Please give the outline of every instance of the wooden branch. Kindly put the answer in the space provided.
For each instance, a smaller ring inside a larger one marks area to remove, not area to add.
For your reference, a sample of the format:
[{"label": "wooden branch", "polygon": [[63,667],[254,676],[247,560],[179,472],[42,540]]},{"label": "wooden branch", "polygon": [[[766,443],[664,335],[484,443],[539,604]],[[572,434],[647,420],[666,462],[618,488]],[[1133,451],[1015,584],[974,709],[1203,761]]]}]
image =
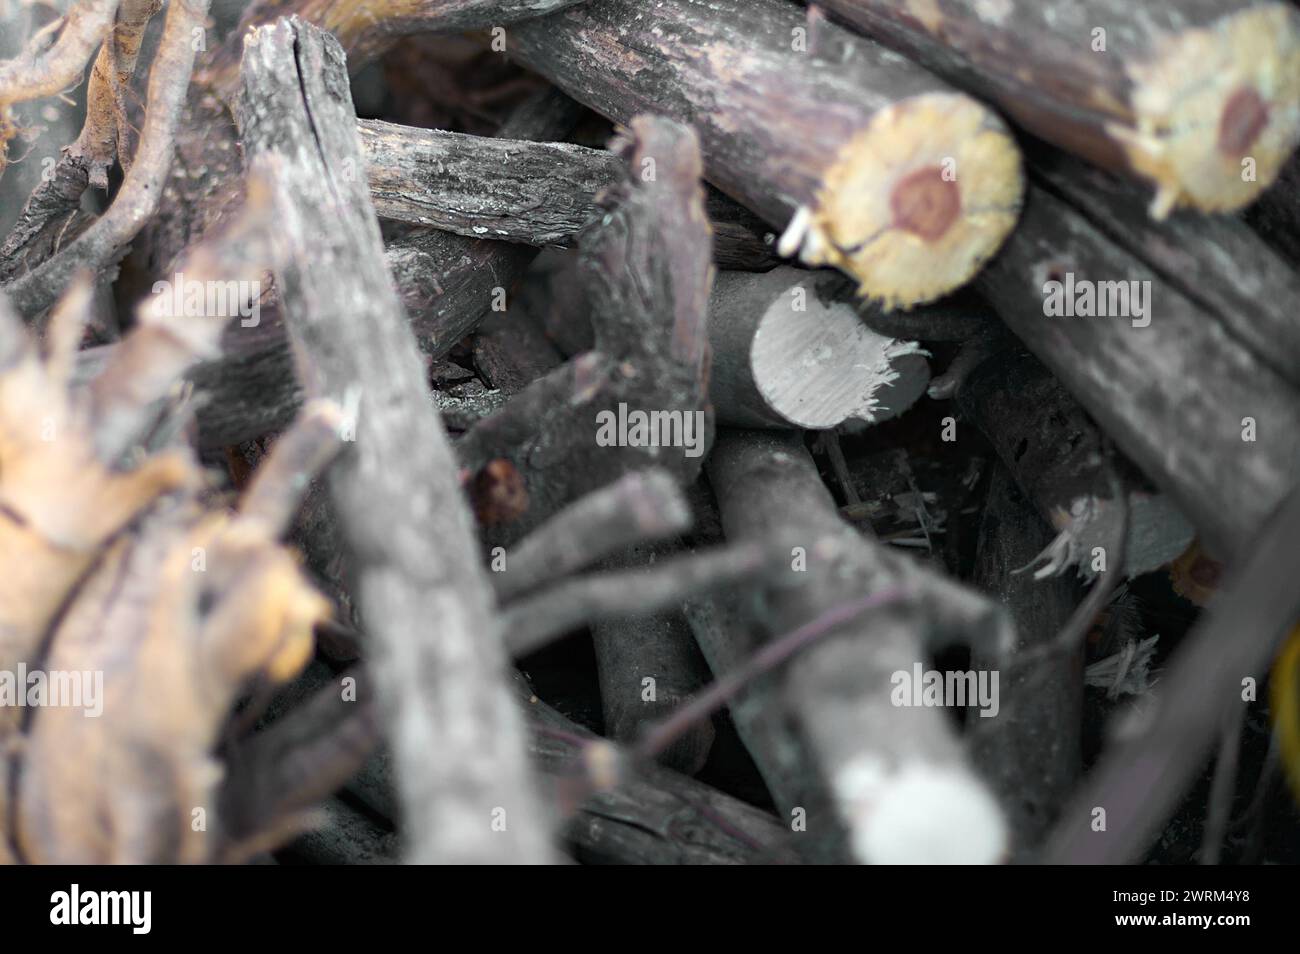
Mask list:
[{"label": "wooden branch", "polygon": [[651,569],[644,568],[615,570],[578,576],[511,604],[504,613],[507,649],[517,658],[538,650],[554,638],[596,619],[655,613],[675,607],[689,599],[748,580],[769,578],[788,562],[786,548],[744,543],[705,551],[660,562]]},{"label": "wooden branch", "polygon": [[[1005,606],[1020,637],[1000,687],[1000,710],[997,719],[974,719],[971,729],[972,760],[998,796],[1009,823],[1014,859],[1035,851],[1075,786],[1082,767],[1081,742],[1083,711],[1083,645],[1079,645],[1073,652],[1045,659],[1030,671],[1016,667],[1017,655],[1048,643],[1065,625],[1077,602],[1078,582],[1065,577],[1039,580],[1019,571],[1050,543],[1052,533],[1004,467],[995,468],[981,525],[973,583]],[[971,668],[996,670],[1008,660],[986,652],[972,653]]]},{"label": "wooden branch", "polygon": [[[852,851],[860,862],[961,860],[987,863],[999,860],[1006,848],[1006,830],[996,803],[970,769],[945,714],[934,708],[894,704],[896,673],[910,678],[914,666],[925,666],[926,648],[940,624],[934,595],[919,597],[926,573],[845,525],[799,436],[761,432],[723,431],[707,465],[729,541],[753,540],[777,533],[780,539],[804,541],[790,554],[785,579],[764,588],[764,610],[753,619],[769,639],[804,624],[829,608],[901,586],[912,598],[855,617],[794,659],[781,680],[782,691],[840,817],[849,830]],[[991,649],[1005,653],[1007,632],[996,609],[984,605],[984,617],[1000,634]]]},{"label": "wooden branch", "polygon": [[[281,262],[275,275],[304,383],[310,392],[335,395],[345,407],[359,401],[355,446],[330,472],[330,485],[357,562],[356,596],[374,643],[377,692],[398,761],[409,856],[416,861],[542,861],[548,856],[547,834],[536,806],[523,758],[521,728],[499,679],[502,656],[488,583],[476,563],[463,557],[476,549],[450,449],[437,414],[428,409],[421,362],[384,265],[379,231],[363,180],[347,171],[360,168],[361,157],[342,50],[332,37],[295,19],[257,30],[246,43],[241,127],[249,157],[275,181]],[[505,811],[505,830],[494,830],[493,820]]]},{"label": "wooden branch", "polygon": [[[433,227],[464,236],[544,246],[572,246],[578,233],[600,215],[599,194],[620,182],[625,175],[623,162],[611,152],[560,142],[533,142],[504,138],[487,138],[439,130],[422,129],[363,119],[359,123],[372,199],[381,218]],[[710,189],[706,209],[713,216],[715,261],[740,263],[750,270],[761,270],[776,264],[760,223],[749,212],[720,193]]]},{"label": "wooden branch", "polygon": [[863,294],[903,308],[933,299],[965,283],[1002,242],[1015,221],[1021,190],[1018,152],[997,117],[973,100],[956,94],[921,69],[837,27],[824,26],[818,41],[835,52],[815,55],[800,48],[798,36],[806,24],[800,10],[779,0],[667,0],[648,8],[634,0],[598,0],[511,29],[508,50],[586,105],[621,123],[649,108],[695,126],[702,141],[708,179],[785,232],[780,248],[784,255],[799,250],[804,262],[839,266],[855,279]]},{"label": "wooden branch", "polygon": [[[510,460],[522,476],[529,504],[519,518],[494,529],[494,542],[511,543],[576,498],[618,478],[628,470],[652,466],[666,468],[685,484],[697,474],[713,428],[705,397],[708,353],[705,325],[710,282],[709,237],[699,182],[700,162],[695,135],[675,122],[640,116],[630,124],[629,138],[614,145],[632,171],[608,197],[610,209],[582,242],[581,265],[596,332],[595,350],[577,357],[520,392],[503,411],[466,432],[459,445],[463,463],[475,474],[495,460]],[[633,413],[669,424],[634,433],[626,424]],[[657,170],[653,180],[638,175],[644,159],[654,159]]]},{"label": "wooden branch", "polygon": [[1055,576],[1074,566],[1082,577],[1091,578],[1098,547],[1104,552],[1113,543],[1121,515],[1111,492],[1111,472],[1118,474],[1128,505],[1126,561],[1123,571],[1130,578],[1156,569],[1179,557],[1191,544],[1195,531],[1169,497],[1151,490],[1128,465],[1110,458],[1101,432],[1070,393],[1037,359],[1016,345],[999,349],[968,373],[956,391],[961,412],[981,429],[1043,521],[1059,535],[1043,555],[1047,564],[1038,576]]},{"label": "wooden branch", "polygon": [[686,530],[690,524],[690,510],[674,478],[664,470],[649,470],[630,474],[584,496],[551,517],[506,554],[504,571],[493,575],[497,596],[503,604],[633,545],[663,539]]},{"label": "wooden branch", "polygon": [[[327,682],[305,702],[279,718],[267,728],[239,744],[228,757],[220,795],[221,835],[231,843],[225,854],[231,861],[248,851],[240,845],[254,844],[263,831],[279,828],[335,792],[363,766],[378,741],[378,721],[374,704],[358,671],[348,671]],[[344,678],[352,678],[357,690],[351,701],[344,701],[342,687]]]},{"label": "wooden branch", "polygon": [[929,381],[929,367],[917,344],[879,336],[864,325],[837,276],[784,267],[759,275],[723,271],[716,278],[710,304],[709,333],[713,359],[709,393],[720,423],[753,427],[830,429],[851,418],[872,423],[894,417],[918,400]]},{"label": "wooden branch", "polygon": [[9,284],[6,289],[15,308],[29,319],[34,319],[62,293],[74,273],[82,269],[98,270],[112,264],[156,211],[173,157],[175,137],[195,58],[194,31],[203,29],[210,0],[175,0],[168,9],[162,36],[152,64],[148,87],[146,116],[137,155],[110,208],[77,239],[49,259]]},{"label": "wooden branch", "polygon": [[1300,13],[1284,3],[1249,0],[1190,0],[1153,6],[1118,0],[1010,0],[988,9],[958,0],[941,0],[921,6],[901,0],[821,0],[822,8],[917,60],[959,86],[992,101],[1030,132],[1096,163],[1149,180],[1157,189],[1150,211],[1158,219],[1182,203],[1210,212],[1244,207],[1272,182],[1300,139]]},{"label": "wooden branch", "polygon": [[[1241,705],[1243,678],[1262,679],[1283,637],[1300,615],[1300,589],[1286,583],[1297,558],[1296,538],[1300,533],[1300,494],[1292,493],[1262,527],[1253,544],[1212,607],[1181,643],[1164,671],[1150,715],[1135,734],[1111,746],[1062,814],[1042,857],[1050,863],[1122,864],[1138,862],[1199,773],[1226,719]],[[1105,809],[1105,830],[1096,830],[1097,808]]]},{"label": "wooden branch", "polygon": [[1257,357],[1294,386],[1300,387],[1300,324],[1295,319],[1294,302],[1300,301],[1300,273],[1237,217],[1205,215],[1187,211],[1175,213],[1159,224],[1142,214],[1138,188],[1071,158],[1041,150],[1030,153],[1032,174],[1050,191],[1067,202],[1110,240],[1175,285],[1184,295],[1216,314],[1226,332],[1249,348]]},{"label": "wooden branch", "polygon": [[[591,625],[606,736],[620,743],[636,743],[649,725],[678,707],[710,680],[709,670],[680,611],[680,599],[670,608],[660,612],[612,616],[594,620]],[[692,776],[704,766],[716,735],[712,721],[706,718],[683,732],[657,759],[663,764]],[[604,564],[605,570],[615,572],[639,569],[644,574],[653,574],[681,548],[663,543],[635,547]]]},{"label": "wooden branch", "polygon": [[[1226,330],[1217,316],[1107,239],[1080,214],[1042,189],[1032,188],[1020,228],[978,284],[1003,320],[1063,383],[1122,450],[1152,481],[1178,504],[1218,559],[1234,561],[1250,546],[1265,517],[1295,484],[1300,450],[1300,398],[1262,359]],[[1050,290],[1073,306],[1083,287],[1100,288],[1108,311],[1132,311],[1132,317],[1048,317]],[[1130,292],[1126,310],[1119,292]]]},{"label": "wooden branch", "polygon": [[76,84],[93,52],[112,27],[119,0],[83,0],[64,17],[53,22],[36,33],[19,56],[0,63],[0,176],[4,172],[9,141],[17,131],[10,114],[11,107],[15,104],[58,93]]}]

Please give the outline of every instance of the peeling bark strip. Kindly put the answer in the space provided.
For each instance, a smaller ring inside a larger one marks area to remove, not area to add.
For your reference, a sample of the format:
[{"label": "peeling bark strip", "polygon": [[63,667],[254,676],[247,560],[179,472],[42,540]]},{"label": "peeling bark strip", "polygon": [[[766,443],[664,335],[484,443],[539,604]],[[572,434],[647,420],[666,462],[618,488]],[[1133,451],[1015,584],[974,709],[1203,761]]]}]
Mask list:
[{"label": "peeling bark strip", "polygon": [[[599,214],[598,195],[624,179],[624,163],[610,152],[567,143],[481,137],[452,132],[416,128],[364,119],[359,124],[372,200],[380,217],[444,230],[469,237],[517,242],[538,246],[568,246]],[[773,265],[760,222],[721,193],[710,192],[706,208],[718,220],[714,229],[715,259],[760,269]]]},{"label": "peeling bark strip", "polygon": [[784,696],[819,767],[837,809],[849,831],[857,860],[870,863],[997,862],[1005,850],[1006,830],[995,802],[967,765],[946,713],[938,709],[893,704],[892,676],[926,661],[942,599],[935,592],[921,596],[924,572],[843,523],[799,435],[724,430],[710,458],[707,472],[719,502],[727,539],[803,539],[805,571],[790,570],[785,580],[764,588],[764,611],[756,621],[769,638],[794,629],[833,608],[901,584],[912,590],[913,599],[861,615],[791,661],[783,680]]},{"label": "peeling bark strip", "polygon": [[1094,547],[1112,547],[1122,515],[1111,498],[1110,471],[1117,468],[1128,502],[1125,574],[1130,577],[1149,572],[1174,560],[1190,546],[1195,531],[1168,497],[1150,490],[1137,474],[1107,457],[1101,432],[1066,388],[1037,359],[1016,345],[996,352],[968,373],[956,392],[960,408],[985,435],[1039,514],[1058,536],[1044,553],[1043,575],[1057,575],[1076,565],[1082,575],[1091,577]]},{"label": "peeling bark strip", "polygon": [[709,180],[785,231],[782,252],[799,251],[805,263],[837,265],[854,278],[863,294],[903,308],[936,298],[968,281],[1013,227],[1022,189],[1018,152],[998,117],[902,58],[832,25],[819,28],[817,55],[797,49],[805,20],[800,10],[780,0],[666,0],[649,5],[632,0],[591,0],[570,10],[511,28],[509,50],[576,98],[619,123],[642,111],[658,111],[693,125],[700,134]]},{"label": "peeling bark strip", "polygon": [[361,156],[342,49],[332,37],[293,18],[256,31],[246,42],[241,122],[247,154],[276,181],[282,260],[276,275],[305,387],[355,406],[356,443],[329,474],[348,542],[357,554],[357,599],[372,634],[378,696],[397,759],[410,858],[422,862],[536,862],[546,860],[548,839],[524,761],[522,727],[499,677],[504,661],[487,581],[475,562],[463,558],[477,549],[456,476],[455,462],[437,414],[429,409],[419,356],[383,262],[381,238],[363,179],[346,171],[360,168]]},{"label": "peeling bark strip", "polygon": [[[607,213],[581,238],[580,269],[592,307],[596,349],[579,356],[524,389],[501,411],[466,433],[458,447],[465,465],[476,473],[494,459],[510,459],[525,476],[529,508],[520,518],[498,529],[504,542],[512,542],[575,499],[622,476],[628,470],[658,465],[686,484],[697,475],[712,433],[712,417],[707,408],[708,343],[706,335],[707,303],[712,276],[709,227],[704,215],[698,142],[691,129],[658,117],[636,116],[626,136],[612,144],[629,171],[606,198]],[[681,425],[651,434],[622,433],[614,422],[626,419],[631,411]],[[657,174],[650,180],[640,174],[648,157],[654,160]]]},{"label": "peeling bark strip", "polygon": [[[1005,322],[1063,383],[1123,452],[1180,506],[1217,558],[1230,562],[1246,552],[1268,514],[1300,479],[1300,394],[1224,328],[1218,316],[1182,294],[1177,286],[1134,260],[1066,204],[1038,188],[1031,188],[1021,224],[1000,256],[985,271],[978,285]],[[1146,327],[1136,327],[1129,317],[1047,317],[1045,284],[1067,277],[1095,282],[1148,282]]]},{"label": "peeling bark strip", "polygon": [[[1248,0],[1184,0],[1156,3],[1127,0],[891,0],[818,0],[822,8],[910,56],[958,86],[997,103],[1014,120],[1039,137],[1101,165],[1141,177],[1157,187],[1150,214],[1161,219],[1178,204],[1209,211],[1237,210],[1252,201],[1274,178],[1300,139],[1300,12],[1283,3]],[[1250,176],[1242,165],[1246,159],[1254,161]]]},{"label": "peeling bark strip", "polygon": [[845,283],[836,275],[783,267],[760,275],[724,271],[716,277],[710,305],[709,332],[713,356],[710,395],[720,422],[737,426],[821,429],[833,428],[849,418],[875,423],[900,414],[923,394],[929,381],[929,367],[917,343],[878,336],[863,323],[852,303],[840,295]]}]

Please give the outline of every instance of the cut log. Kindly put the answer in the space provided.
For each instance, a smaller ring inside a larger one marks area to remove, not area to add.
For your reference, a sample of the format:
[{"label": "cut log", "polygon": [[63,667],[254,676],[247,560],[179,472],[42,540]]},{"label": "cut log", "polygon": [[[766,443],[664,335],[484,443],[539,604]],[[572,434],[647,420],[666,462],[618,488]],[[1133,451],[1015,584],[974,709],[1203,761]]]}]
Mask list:
[{"label": "cut log", "polygon": [[929,366],[917,343],[879,336],[862,322],[849,296],[839,294],[845,284],[837,275],[782,267],[766,273],[720,272],[716,277],[710,303],[709,334],[713,360],[709,391],[719,422],[738,426],[819,429],[833,428],[850,418],[872,423],[895,417],[922,396],[929,381]]},{"label": "cut log", "polygon": [[996,115],[894,54],[831,25],[824,28],[817,56],[801,45],[805,21],[797,8],[780,0],[666,0],[648,7],[633,0],[596,0],[511,29],[509,51],[584,103],[619,123],[644,110],[659,111],[697,128],[705,154],[706,176],[723,191],[784,230],[781,251],[799,251],[804,262],[839,266],[858,282],[861,292],[890,306],[910,306],[936,298],[966,282],[1002,242],[1015,221],[1022,188],[1017,149]]},{"label": "cut log", "polygon": [[[856,616],[791,661],[783,681],[786,700],[850,835],[853,853],[862,862],[996,862],[1006,849],[1006,831],[998,805],[968,765],[947,717],[940,708],[898,704],[897,679],[929,667],[927,657],[943,601],[934,589],[920,597],[927,573],[844,524],[799,435],[724,430],[709,459],[708,474],[720,505],[724,529],[730,541],[759,538],[804,539],[803,553],[793,553],[787,579],[765,588],[762,614],[754,619],[769,638],[801,626],[833,608],[899,587],[913,597]],[[1004,621],[995,609],[975,599],[994,638],[993,652],[1006,652]]]},{"label": "cut log", "polygon": [[[355,442],[328,475],[347,541],[356,555],[356,597],[373,640],[377,696],[397,758],[409,854],[416,861],[537,862],[549,857],[548,837],[524,761],[522,726],[500,680],[504,659],[488,581],[475,561],[463,558],[477,549],[451,450],[436,411],[429,409],[421,360],[383,261],[381,237],[365,184],[348,171],[360,168],[361,156],[342,49],[332,37],[293,18],[256,31],[245,43],[241,129],[250,161],[275,183],[279,221],[276,278],[297,358],[296,366],[307,390],[336,396],[341,406],[352,409]],[[503,811],[509,823],[494,831]]]},{"label": "cut log", "polygon": [[[1070,206],[1041,189],[1031,187],[1023,221],[1001,255],[985,271],[978,285],[1004,321],[1062,382],[1121,449],[1186,514],[1216,557],[1230,563],[1247,550],[1268,514],[1300,479],[1300,395],[1257,355],[1224,328],[1219,318],[1113,243]],[[1084,317],[1101,307],[1110,317]]]},{"label": "cut log", "polygon": [[1016,345],[996,352],[968,373],[956,392],[960,408],[983,432],[1040,516],[1059,535],[1052,545],[1046,575],[1056,575],[1073,565],[1083,577],[1091,577],[1097,547],[1104,551],[1115,543],[1120,516],[1110,488],[1113,471],[1128,501],[1125,574],[1130,577],[1149,572],[1174,560],[1190,546],[1195,532],[1171,499],[1153,490],[1123,462],[1108,459],[1103,436],[1076,400],[1039,360]]},{"label": "cut log", "polygon": [[1004,0],[974,4],[960,0],[819,0],[820,7],[920,62],[957,85],[991,101],[1030,132],[1095,163],[1145,179],[1156,187],[1151,214],[1160,219],[1178,204],[1216,212],[1244,207],[1272,182],[1300,139],[1300,13],[1285,3],[1250,0],[1183,0],[1177,3],[1134,3],[1127,0]]}]

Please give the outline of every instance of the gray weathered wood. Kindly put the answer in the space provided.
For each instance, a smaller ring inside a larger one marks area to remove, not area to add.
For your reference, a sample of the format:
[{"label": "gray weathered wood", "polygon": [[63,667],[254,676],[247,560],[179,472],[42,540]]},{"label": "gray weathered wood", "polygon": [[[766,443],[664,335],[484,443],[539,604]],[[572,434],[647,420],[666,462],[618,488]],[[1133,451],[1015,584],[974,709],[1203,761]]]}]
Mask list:
[{"label": "gray weathered wood", "polygon": [[524,761],[522,726],[501,681],[503,655],[488,582],[472,555],[477,548],[448,440],[428,402],[420,358],[383,261],[379,230],[364,182],[346,170],[360,168],[361,156],[342,49],[330,35],[293,18],[259,30],[246,41],[240,116],[244,142],[252,163],[274,181],[280,222],[276,276],[301,377],[308,392],[331,396],[354,414],[355,442],[330,471],[329,481],[349,545],[356,555],[356,597],[370,634],[377,695],[397,758],[409,857],[414,861],[539,862],[548,858],[548,834]]}]

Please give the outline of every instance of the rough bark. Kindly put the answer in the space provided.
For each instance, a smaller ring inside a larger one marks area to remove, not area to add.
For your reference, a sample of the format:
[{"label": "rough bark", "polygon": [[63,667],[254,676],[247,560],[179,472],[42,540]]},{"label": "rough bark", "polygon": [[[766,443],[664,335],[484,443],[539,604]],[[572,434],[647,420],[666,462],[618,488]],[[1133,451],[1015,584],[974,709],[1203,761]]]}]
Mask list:
[{"label": "rough bark", "polygon": [[[894,704],[895,674],[910,675],[917,664],[927,669],[926,655],[940,629],[944,599],[936,589],[921,597],[929,575],[845,525],[799,437],[730,430],[721,434],[708,464],[709,478],[718,499],[727,538],[741,540],[772,535],[784,540],[800,540],[807,569],[800,570],[795,552],[784,579],[765,588],[760,625],[769,638],[809,622],[829,609],[899,588],[912,597],[861,614],[791,661],[784,680],[784,697],[846,827],[855,856],[862,862],[997,861],[1006,849],[1006,830],[997,805],[970,768],[946,715],[940,709]],[[988,650],[1001,654],[1008,650],[1009,633],[998,611],[975,598],[975,616],[966,618],[968,638],[992,640]]]},{"label": "rough bark", "polygon": [[475,552],[473,532],[456,476],[455,463],[438,415],[427,408],[426,386],[417,350],[383,262],[379,230],[364,183],[346,170],[360,168],[361,156],[342,49],[333,38],[295,19],[258,30],[246,44],[241,124],[248,156],[277,184],[280,259],[276,277],[304,384],[310,392],[335,395],[354,414],[355,443],[330,472],[330,485],[357,562],[357,600],[371,635],[377,691],[400,768],[401,794],[410,840],[407,850],[414,861],[543,861],[547,855],[547,835],[523,760],[521,727],[499,679],[503,660],[488,582],[476,563],[452,555]]},{"label": "rough bark", "polygon": [[[1021,225],[1005,249],[984,273],[978,286],[1006,323],[1072,393],[1130,459],[1183,510],[1217,558],[1234,561],[1250,546],[1268,513],[1286,496],[1300,474],[1300,399],[1294,389],[1224,327],[1218,316],[1182,293],[1176,285],[1135,260],[1069,206],[1039,188],[1031,190]],[[1150,282],[1146,317],[1047,317],[1048,282],[1065,282],[1072,274],[1075,282]]]}]

